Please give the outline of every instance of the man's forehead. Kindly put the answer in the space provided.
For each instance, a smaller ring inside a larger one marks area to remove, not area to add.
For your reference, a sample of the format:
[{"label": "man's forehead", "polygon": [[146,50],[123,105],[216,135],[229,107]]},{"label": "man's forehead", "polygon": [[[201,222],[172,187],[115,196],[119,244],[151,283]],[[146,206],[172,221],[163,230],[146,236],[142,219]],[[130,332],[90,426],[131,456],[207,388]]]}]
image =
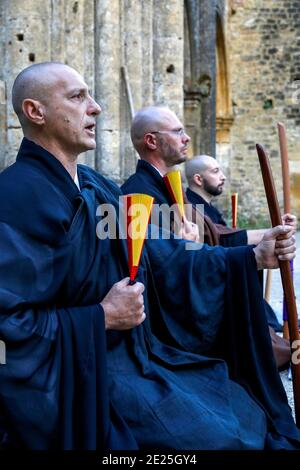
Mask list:
[{"label": "man's forehead", "polygon": [[211,171],[217,169],[221,168],[220,167],[218,163],[215,159],[211,159],[213,160],[209,162],[208,166],[208,170]]},{"label": "man's forehead", "polygon": [[182,127],[182,124],[177,117],[172,111],[166,110],[163,114],[162,116],[163,120],[174,127]]},{"label": "man's forehead", "polygon": [[53,76],[57,85],[69,90],[74,89],[87,89],[87,86],[82,76],[75,71],[76,70],[66,68],[64,69],[62,68],[61,70],[53,71]]}]

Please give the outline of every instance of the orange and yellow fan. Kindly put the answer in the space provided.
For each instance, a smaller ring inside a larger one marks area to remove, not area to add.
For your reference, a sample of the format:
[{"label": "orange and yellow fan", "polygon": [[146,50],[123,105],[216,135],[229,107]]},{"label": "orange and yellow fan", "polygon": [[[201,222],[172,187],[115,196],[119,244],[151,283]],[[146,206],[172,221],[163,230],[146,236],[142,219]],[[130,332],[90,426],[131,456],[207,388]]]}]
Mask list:
[{"label": "orange and yellow fan", "polygon": [[180,171],[177,170],[167,173],[163,178],[173,202],[178,205],[177,206],[181,217],[183,219],[185,214],[184,205],[183,191],[182,188],[181,175]]},{"label": "orange and yellow fan", "polygon": [[232,217],[232,228],[234,228],[234,230],[237,226],[237,217],[238,199],[238,193],[234,193],[231,195],[231,199]]},{"label": "orange and yellow fan", "polygon": [[129,274],[130,278],[129,284],[133,284],[137,275],[142,251],[151,214],[154,198],[148,195],[142,194],[132,194],[124,196],[126,207],[126,223],[128,255]]}]

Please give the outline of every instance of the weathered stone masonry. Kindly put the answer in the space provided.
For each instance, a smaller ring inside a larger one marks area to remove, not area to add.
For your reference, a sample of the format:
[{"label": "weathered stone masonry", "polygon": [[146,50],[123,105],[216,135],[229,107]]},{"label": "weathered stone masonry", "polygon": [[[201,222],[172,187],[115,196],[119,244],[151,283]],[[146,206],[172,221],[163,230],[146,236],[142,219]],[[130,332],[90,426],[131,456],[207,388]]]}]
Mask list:
[{"label": "weathered stone masonry", "polygon": [[288,137],[293,201],[293,210],[300,214],[300,111],[300,0],[35,0],[0,0],[0,170],[14,161],[21,137],[19,124],[11,106],[11,87],[17,73],[31,63],[52,60],[68,63],[82,73],[103,110],[97,129],[97,151],[82,155],[80,159],[120,183],[135,170],[136,157],[130,141],[129,132],[132,113],[143,106],[155,103],[168,105],[182,118],[193,139],[190,149],[190,155],[201,152],[215,154],[227,172],[229,180],[221,205],[226,209],[231,191],[239,191],[239,211],[253,220],[260,217],[268,218],[263,187],[254,146],[255,142],[264,143],[269,150],[281,201],[281,182],[276,121],[286,123]]}]

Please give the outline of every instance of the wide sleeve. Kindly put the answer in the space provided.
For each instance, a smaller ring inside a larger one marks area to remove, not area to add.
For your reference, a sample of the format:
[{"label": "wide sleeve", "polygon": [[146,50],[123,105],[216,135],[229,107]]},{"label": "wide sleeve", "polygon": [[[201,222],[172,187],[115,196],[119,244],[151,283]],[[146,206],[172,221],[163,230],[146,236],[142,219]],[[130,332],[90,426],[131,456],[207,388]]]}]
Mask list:
[{"label": "wide sleeve", "polygon": [[33,449],[98,449],[105,448],[112,431],[110,427],[106,377],[106,346],[103,310],[100,305],[81,305],[69,307],[61,288],[68,269],[68,256],[65,245],[54,248],[39,241],[6,224],[1,223],[0,252],[0,338],[6,346],[6,363],[0,366],[0,418],[4,441],[13,445]]},{"label": "wide sleeve", "polygon": [[223,316],[225,296],[226,260],[226,249],[219,247],[211,248],[207,246],[175,239],[165,240],[161,239],[157,240],[152,239],[146,242],[147,257],[150,265],[149,269],[154,290],[156,295],[151,296],[159,299],[159,306],[156,306],[158,312],[153,321],[156,334],[163,340],[167,340],[167,334],[171,337],[174,343],[190,351],[207,354],[215,340]]}]

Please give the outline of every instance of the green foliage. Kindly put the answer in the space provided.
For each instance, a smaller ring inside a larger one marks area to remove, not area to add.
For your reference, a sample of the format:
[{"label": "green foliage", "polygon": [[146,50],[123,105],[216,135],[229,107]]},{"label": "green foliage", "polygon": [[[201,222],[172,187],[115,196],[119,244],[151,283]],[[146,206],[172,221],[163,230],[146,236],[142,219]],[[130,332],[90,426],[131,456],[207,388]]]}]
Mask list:
[{"label": "green foliage", "polygon": [[[271,227],[271,223],[269,217],[267,216],[258,215],[254,216],[246,216],[239,212],[238,217],[237,224],[237,228],[253,230],[254,229],[270,228]],[[229,227],[231,227],[231,216],[226,219],[226,221]]]}]

